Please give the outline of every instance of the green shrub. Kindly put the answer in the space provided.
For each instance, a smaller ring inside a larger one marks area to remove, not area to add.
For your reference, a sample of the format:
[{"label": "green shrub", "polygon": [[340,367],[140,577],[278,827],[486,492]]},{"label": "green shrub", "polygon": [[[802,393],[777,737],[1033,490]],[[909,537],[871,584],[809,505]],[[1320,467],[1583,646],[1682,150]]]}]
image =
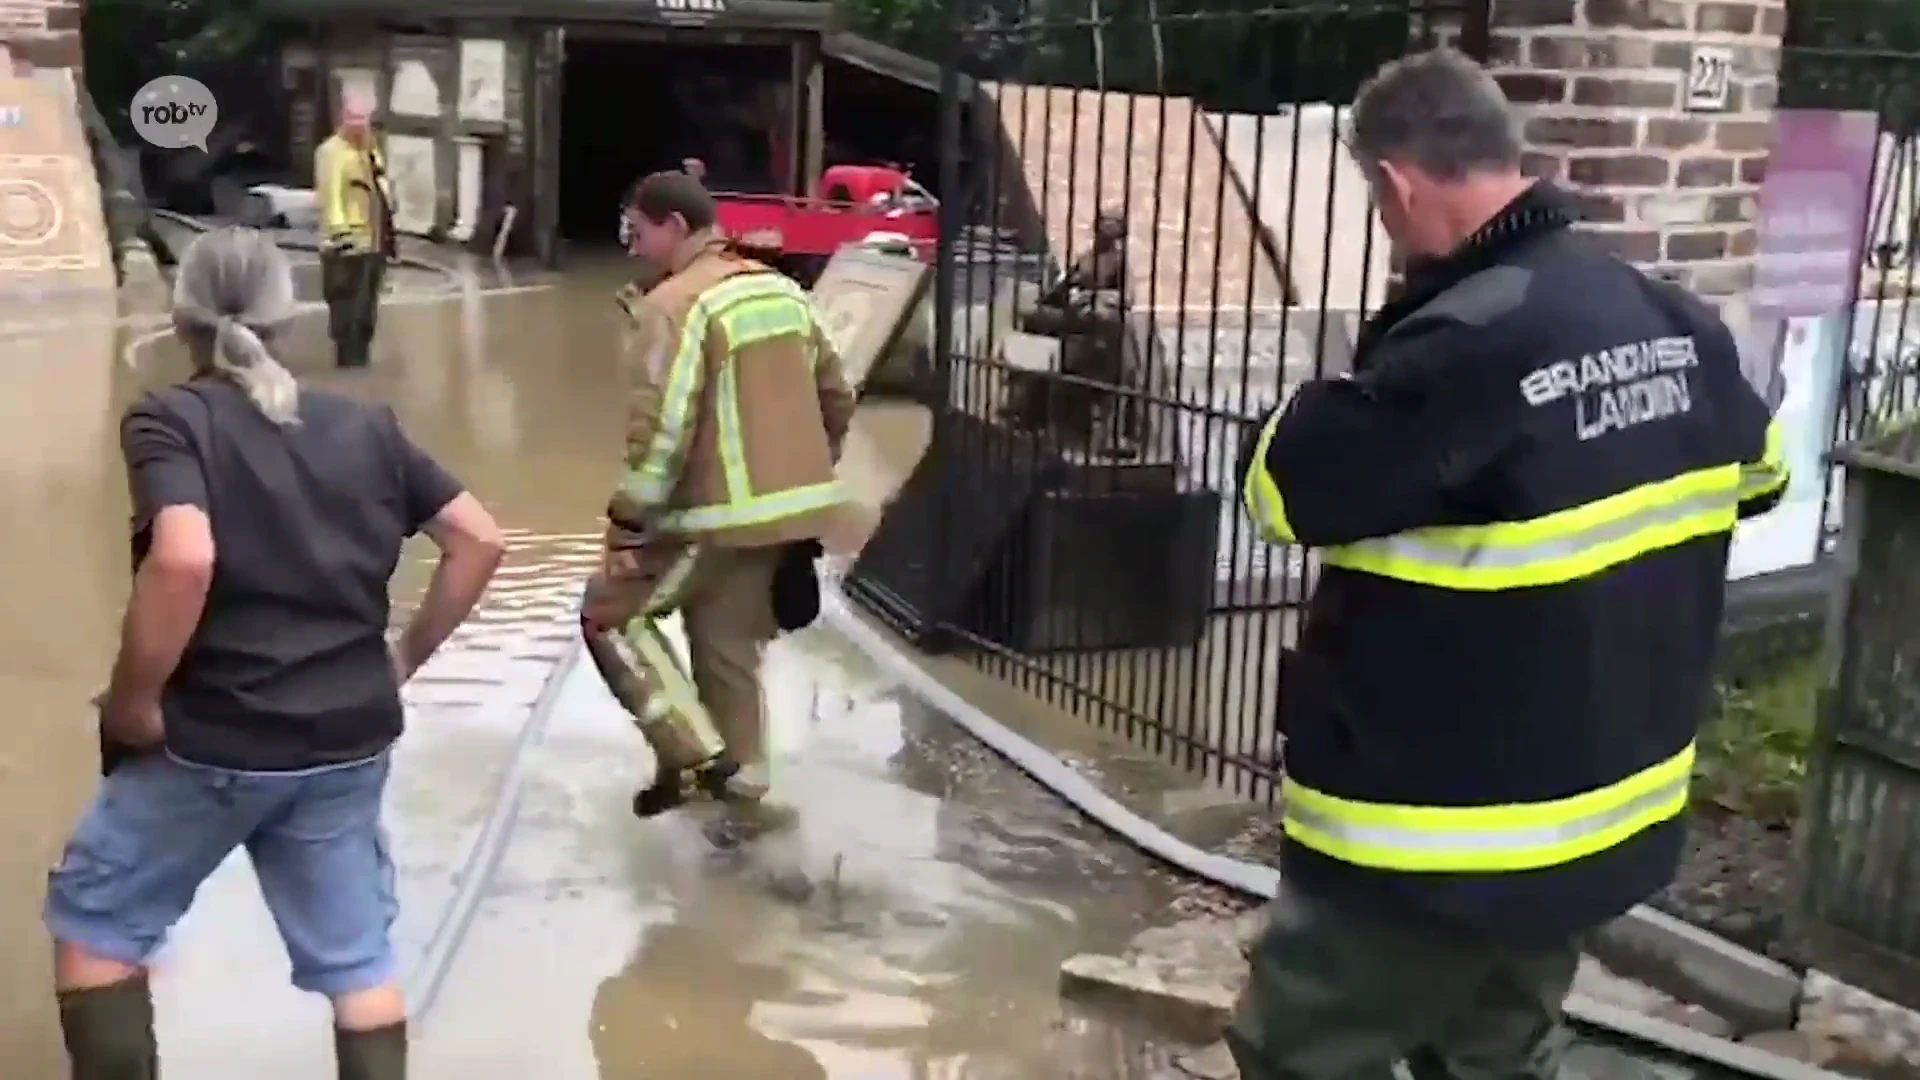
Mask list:
[{"label": "green shrub", "polygon": [[1816,693],[1819,681],[1819,658],[1810,657],[1788,663],[1766,676],[1718,683],[1715,712],[1701,732],[1694,793],[1696,801],[1771,823],[1788,824],[1796,817],[1813,737]]}]

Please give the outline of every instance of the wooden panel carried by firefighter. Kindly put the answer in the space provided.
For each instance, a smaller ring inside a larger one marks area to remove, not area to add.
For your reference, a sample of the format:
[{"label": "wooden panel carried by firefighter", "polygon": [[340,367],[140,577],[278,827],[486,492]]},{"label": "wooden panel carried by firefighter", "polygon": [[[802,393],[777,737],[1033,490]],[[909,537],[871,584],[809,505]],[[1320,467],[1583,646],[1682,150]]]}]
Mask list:
[{"label": "wooden panel carried by firefighter", "polygon": [[0,166],[0,293],[18,290],[114,287],[99,188],[80,124],[70,72],[57,71],[30,78],[0,78]]},{"label": "wooden panel carried by firefighter", "polygon": [[811,291],[823,330],[841,358],[847,382],[857,393],[874,369],[900,339],[906,324],[913,317],[929,283],[930,267],[914,258],[846,247],[832,258]]}]

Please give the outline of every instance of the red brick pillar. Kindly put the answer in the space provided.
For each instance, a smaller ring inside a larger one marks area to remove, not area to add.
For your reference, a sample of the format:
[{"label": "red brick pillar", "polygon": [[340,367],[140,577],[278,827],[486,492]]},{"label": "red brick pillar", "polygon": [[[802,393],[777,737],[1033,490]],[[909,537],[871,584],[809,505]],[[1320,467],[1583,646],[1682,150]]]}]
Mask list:
[{"label": "red brick pillar", "polygon": [[[1745,323],[1744,295],[1751,285],[1755,244],[1755,192],[1765,168],[1786,12],[1784,0],[1492,0],[1489,66],[1523,114],[1529,172],[1554,179],[1581,196],[1592,232],[1605,238],[1622,257],[1669,277],[1722,305],[1737,327]],[[1689,111],[1686,87],[1696,48],[1725,49],[1733,62],[1724,110]]]}]

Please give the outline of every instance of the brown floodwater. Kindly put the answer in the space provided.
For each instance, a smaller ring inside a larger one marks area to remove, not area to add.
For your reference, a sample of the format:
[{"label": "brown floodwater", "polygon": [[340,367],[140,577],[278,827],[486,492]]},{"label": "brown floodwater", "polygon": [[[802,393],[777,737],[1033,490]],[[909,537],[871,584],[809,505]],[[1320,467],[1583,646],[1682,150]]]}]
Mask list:
[{"label": "brown floodwater", "polygon": [[[410,727],[398,749],[388,815],[404,906],[395,933],[415,1010],[415,1076],[489,1080],[733,1076],[966,1079],[1171,1076],[1171,1050],[1057,1002],[1057,965],[1074,951],[1115,948],[1162,913],[1169,898],[1137,857],[908,700],[832,633],[817,628],[778,642],[766,661],[778,791],[801,811],[795,830],[728,857],[706,845],[695,813],[639,823],[627,803],[652,766],[642,744],[587,668],[573,664],[567,617],[594,550],[593,526],[618,464],[622,406],[615,376],[614,265],[549,283],[399,277],[369,372],[331,371],[319,319],[303,316],[283,349],[303,378],[392,403],[413,435],[470,485],[511,531],[510,558],[477,616],[409,687]],[[0,737],[0,956],[0,1061],[9,1080],[64,1076],[38,913],[46,869],[95,780],[87,703],[109,666],[126,587],[126,502],[114,422],[141,387],[181,377],[185,358],[152,318],[115,316],[109,304],[70,302],[0,308],[0,532],[0,695],[9,721]],[[242,856],[217,871],[155,965],[160,1031],[168,1073],[194,1077],[331,1077],[325,1005],[286,986],[286,962]],[[909,412],[864,409],[845,468],[869,500],[910,468],[924,426]],[[423,584],[429,551],[412,550],[395,591],[403,603]]]}]

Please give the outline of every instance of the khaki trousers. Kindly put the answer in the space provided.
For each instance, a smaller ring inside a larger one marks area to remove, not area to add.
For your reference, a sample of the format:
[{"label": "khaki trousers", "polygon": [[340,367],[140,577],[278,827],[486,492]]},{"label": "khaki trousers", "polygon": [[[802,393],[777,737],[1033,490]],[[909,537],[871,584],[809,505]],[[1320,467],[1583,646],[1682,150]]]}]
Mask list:
[{"label": "khaki trousers", "polygon": [[[680,721],[697,729],[705,725],[717,732],[735,762],[751,773],[762,773],[766,754],[764,697],[759,677],[763,648],[779,634],[771,599],[772,580],[781,557],[781,547],[735,548],[690,545],[678,539],[659,541],[610,554],[608,571],[620,581],[620,591],[644,597],[638,612],[625,623],[625,634],[642,664],[634,673],[644,700],[625,703],[632,709],[652,709],[664,704]],[[661,629],[662,619],[676,611],[682,616],[689,646],[690,671],[683,668]]]}]

